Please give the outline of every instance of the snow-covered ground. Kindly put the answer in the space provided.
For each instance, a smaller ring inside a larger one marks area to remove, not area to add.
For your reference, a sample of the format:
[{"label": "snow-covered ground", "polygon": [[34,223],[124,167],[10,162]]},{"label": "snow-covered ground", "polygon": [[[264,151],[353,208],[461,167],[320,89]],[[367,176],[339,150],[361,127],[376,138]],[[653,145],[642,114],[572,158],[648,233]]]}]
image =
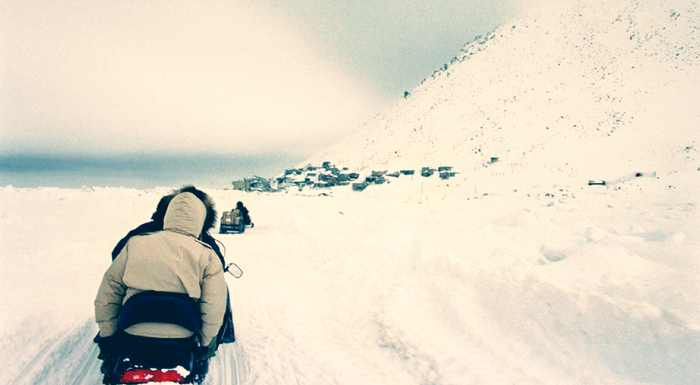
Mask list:
[{"label": "snow-covered ground", "polygon": [[[213,361],[207,384],[660,384],[700,384],[700,220],[699,211],[700,171],[690,170],[634,179],[611,186],[588,186],[586,181],[553,178],[536,186],[512,175],[461,174],[446,182],[438,178],[406,177],[356,193],[346,186],[333,190],[330,196],[314,196],[314,190],[285,194],[249,194],[227,190],[208,190],[220,210],[231,209],[239,199],[249,208],[256,226],[241,235],[214,235],[226,246],[228,262],[235,262],[245,271],[242,279],[228,278],[238,342],[223,346]],[[9,186],[0,189],[0,384],[99,384],[101,380],[93,337],[97,330],[93,317],[93,301],[101,276],[109,265],[111,248],[127,231],[148,219],[160,197],[171,189],[138,190],[125,188],[20,189]]]},{"label": "snow-covered ground", "polygon": [[[223,346],[212,362],[207,384],[463,385],[468,384],[700,384],[700,166],[698,4],[690,0],[573,1],[574,6],[539,18],[521,18],[466,46],[456,58],[391,108],[370,121],[353,136],[308,161],[316,165],[326,160],[362,173],[426,166],[454,166],[458,176],[449,180],[407,176],[355,193],[347,186],[331,190],[308,190],[279,194],[249,194],[227,190],[208,190],[221,210],[231,209],[239,199],[249,208],[256,226],[242,235],[220,235],[229,260],[245,270],[242,279],[228,278],[238,342]],[[148,190],[100,187],[77,189],[4,187],[0,194],[0,384],[100,384],[92,304],[115,243],[130,230],[148,219],[168,187]],[[614,182],[605,186],[587,186],[590,178]]]}]

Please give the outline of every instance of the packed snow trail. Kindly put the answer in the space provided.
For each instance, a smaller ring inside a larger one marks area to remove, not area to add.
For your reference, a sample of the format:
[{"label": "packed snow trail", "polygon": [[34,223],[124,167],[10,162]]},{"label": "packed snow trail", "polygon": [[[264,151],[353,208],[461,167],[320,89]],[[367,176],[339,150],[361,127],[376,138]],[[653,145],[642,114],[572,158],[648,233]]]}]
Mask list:
[{"label": "packed snow trail", "polygon": [[211,359],[209,372],[203,384],[207,385],[228,384],[236,385],[240,384],[238,376],[238,356],[237,351],[239,347],[234,344],[223,344],[217,351],[217,356]]},{"label": "packed snow trail", "polygon": [[[11,376],[11,381],[2,383],[23,384],[50,384],[54,383],[84,385],[100,384],[102,380],[99,370],[100,363],[96,358],[99,350],[92,340],[97,331],[97,327],[93,320],[89,320],[72,330],[50,337],[38,344],[32,344],[33,341],[23,340],[32,334],[17,336],[12,342],[33,350],[29,351],[20,349],[19,353],[31,353],[17,356],[19,366],[14,367],[10,366],[3,370],[17,371]],[[40,334],[36,331],[36,337],[46,338],[47,334]]]},{"label": "packed snow trail", "polygon": [[[93,319],[88,319],[85,324],[65,333],[49,339],[42,344],[33,344],[29,341],[22,341],[26,336],[5,342],[14,343],[37,350],[16,358],[17,367],[7,367],[3,372],[10,380],[2,382],[19,385],[24,384],[54,384],[97,385],[102,384],[102,376],[100,372],[101,361],[97,360],[98,346],[91,341],[98,329]],[[228,344],[220,347],[216,356],[211,360],[209,373],[203,384],[208,385],[227,384],[238,385],[237,356],[235,346]],[[20,353],[26,353],[20,349]]]}]

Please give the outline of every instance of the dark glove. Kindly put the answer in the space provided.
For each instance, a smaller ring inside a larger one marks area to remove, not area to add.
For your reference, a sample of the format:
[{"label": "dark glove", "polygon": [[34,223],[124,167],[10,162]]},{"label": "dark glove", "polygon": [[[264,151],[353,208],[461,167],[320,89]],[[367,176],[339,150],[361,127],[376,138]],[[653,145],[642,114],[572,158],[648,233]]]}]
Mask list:
[{"label": "dark glove", "polygon": [[211,342],[208,346],[204,347],[202,347],[202,357],[201,355],[202,360],[207,360],[215,356],[216,351],[218,347],[217,340],[217,338],[213,338]]},{"label": "dark glove", "polygon": [[104,337],[98,336],[96,338],[100,351],[99,356],[98,354],[98,359],[104,360],[108,358],[110,354],[111,350],[111,345],[112,337]]}]

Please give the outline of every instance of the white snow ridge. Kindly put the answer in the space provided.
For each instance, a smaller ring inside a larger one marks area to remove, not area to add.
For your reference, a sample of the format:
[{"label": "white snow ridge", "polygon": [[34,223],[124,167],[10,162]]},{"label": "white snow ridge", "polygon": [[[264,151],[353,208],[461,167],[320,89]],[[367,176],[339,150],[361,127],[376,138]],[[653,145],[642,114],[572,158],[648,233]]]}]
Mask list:
[{"label": "white snow ridge", "polygon": [[[365,124],[357,134],[303,164],[327,161],[366,176],[372,171],[415,169],[417,174],[385,178],[389,182],[354,192],[350,186],[273,193],[247,193],[231,190],[208,190],[220,211],[232,209],[239,200],[249,208],[255,227],[242,234],[212,234],[226,246],[228,262],[235,262],[245,271],[241,280],[228,277],[237,343],[220,347],[205,384],[331,384],[335,385],[594,384],[700,384],[700,158],[698,154],[700,83],[699,12],[695,1],[575,1],[527,15],[471,43],[396,105]],[[145,190],[106,187],[21,189],[0,186],[0,384],[101,384],[92,303],[116,241],[148,218],[168,188]],[[420,176],[420,167],[452,166],[457,175],[448,179]]]}]

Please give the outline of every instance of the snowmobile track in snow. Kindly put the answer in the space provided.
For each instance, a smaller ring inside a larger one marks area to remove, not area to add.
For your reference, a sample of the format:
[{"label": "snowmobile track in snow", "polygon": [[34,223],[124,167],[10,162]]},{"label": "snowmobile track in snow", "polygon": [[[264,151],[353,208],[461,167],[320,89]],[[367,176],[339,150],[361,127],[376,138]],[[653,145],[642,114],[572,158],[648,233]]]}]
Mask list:
[{"label": "snowmobile track in snow", "polygon": [[[97,360],[98,348],[92,340],[97,331],[96,326],[93,319],[89,319],[84,324],[62,333],[47,341],[20,364],[15,373],[6,373],[8,378],[0,382],[21,385],[49,384],[98,385],[102,383],[102,376],[99,369],[101,361]],[[209,372],[203,384],[208,385],[236,385],[240,383],[238,356],[238,346],[234,344],[227,344],[219,347],[216,357],[212,359]]]},{"label": "snowmobile track in snow", "polygon": [[216,357],[211,360],[209,373],[204,382],[204,384],[227,384],[236,385],[240,383],[239,374],[238,361],[236,352],[237,348],[234,344],[226,344],[219,347]]}]

